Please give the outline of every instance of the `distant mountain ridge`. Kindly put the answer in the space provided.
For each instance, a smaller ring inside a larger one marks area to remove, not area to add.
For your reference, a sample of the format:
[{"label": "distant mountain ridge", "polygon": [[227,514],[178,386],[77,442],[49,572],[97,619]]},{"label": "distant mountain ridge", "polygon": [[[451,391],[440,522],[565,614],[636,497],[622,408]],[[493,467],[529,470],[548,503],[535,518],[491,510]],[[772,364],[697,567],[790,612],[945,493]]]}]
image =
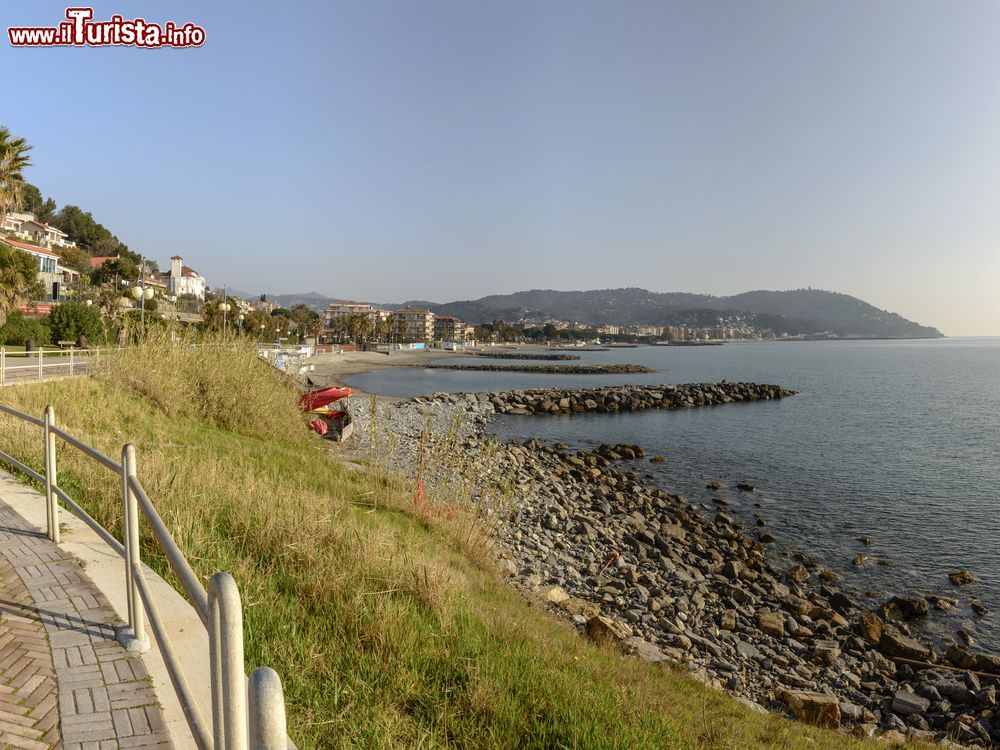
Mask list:
[{"label": "distant mountain ridge", "polygon": [[[681,292],[659,293],[639,287],[581,291],[565,291],[536,289],[503,295],[490,295],[479,299],[437,303],[421,300],[382,305],[393,309],[409,305],[425,307],[440,315],[450,315],[474,324],[500,319],[510,322],[526,319],[567,321],[590,326],[605,325],[668,325],[715,319],[720,313],[745,316],[755,326],[793,335],[830,335],[840,337],[904,338],[927,338],[944,336],[937,328],[918,324],[890,311],[881,309],[851,295],[815,289],[779,291],[759,290],[723,297]],[[287,307],[300,303],[321,308],[335,299],[314,292],[298,295],[268,295],[268,299]]]}]

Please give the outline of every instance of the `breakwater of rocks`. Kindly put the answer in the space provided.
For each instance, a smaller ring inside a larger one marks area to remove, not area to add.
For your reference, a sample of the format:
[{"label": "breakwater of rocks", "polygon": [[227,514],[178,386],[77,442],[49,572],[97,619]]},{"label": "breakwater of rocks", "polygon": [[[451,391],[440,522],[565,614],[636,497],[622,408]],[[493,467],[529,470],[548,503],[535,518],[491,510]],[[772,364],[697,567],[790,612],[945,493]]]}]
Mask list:
[{"label": "breakwater of rocks", "polygon": [[582,359],[579,355],[555,353],[525,352],[484,351],[470,353],[475,357],[491,359],[495,359],[553,361],[569,361]]},{"label": "breakwater of rocks", "polygon": [[437,364],[416,365],[425,369],[444,369],[466,371],[513,372],[545,374],[606,375],[623,374],[641,374],[657,372],[656,370],[643,365],[629,364],[585,364],[563,365],[519,365]]},{"label": "breakwater of rocks", "polygon": [[768,384],[720,382],[673,385],[629,385],[576,389],[541,389],[517,390],[493,393],[436,393],[412,399],[418,403],[453,405],[473,412],[490,411],[503,414],[534,415],[569,413],[635,411],[651,409],[679,409],[730,403],[780,399],[794,395],[794,391]]},{"label": "breakwater of rocks", "polygon": [[[801,556],[782,557],[768,550],[780,533],[758,515],[746,526],[722,503],[697,505],[642,480],[640,462],[665,460],[634,445],[604,445],[593,451],[573,452],[535,440],[498,445],[485,434],[494,404],[463,396],[455,400],[423,399],[380,404],[372,415],[370,403],[351,404],[361,441],[376,435],[393,443],[393,467],[411,479],[420,464],[431,495],[439,470],[416,456],[434,442],[427,434],[447,435],[477,475],[471,503],[492,495],[486,489],[493,481],[514,488],[501,513],[493,513],[500,571],[533,602],[572,622],[583,636],[606,642],[646,662],[681,664],[693,677],[728,693],[755,710],[777,712],[818,726],[899,741],[908,738],[986,746],[1000,743],[1000,708],[997,704],[1000,657],[978,652],[960,632],[950,643],[929,643],[919,625],[959,598],[971,574],[956,572],[947,591],[928,596],[882,595],[856,591],[841,584],[834,572]],[[696,405],[695,394],[713,392],[706,384],[678,386],[679,408]],[[750,494],[754,488],[737,477],[722,477]],[[761,395],[778,386],[743,386]],[[720,403],[717,396],[702,399],[702,405]],[[375,419],[380,429],[366,428]]]}]

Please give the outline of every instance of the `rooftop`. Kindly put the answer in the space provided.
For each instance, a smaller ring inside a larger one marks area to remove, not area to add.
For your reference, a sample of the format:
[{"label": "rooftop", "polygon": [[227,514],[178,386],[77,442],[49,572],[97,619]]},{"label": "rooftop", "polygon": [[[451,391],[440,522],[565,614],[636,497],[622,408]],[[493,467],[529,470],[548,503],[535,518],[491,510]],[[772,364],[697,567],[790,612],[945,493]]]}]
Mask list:
[{"label": "rooftop", "polygon": [[33,245],[4,238],[2,241],[13,247],[29,252],[40,255],[43,255],[59,259],[60,256],[56,253],[44,248]]}]

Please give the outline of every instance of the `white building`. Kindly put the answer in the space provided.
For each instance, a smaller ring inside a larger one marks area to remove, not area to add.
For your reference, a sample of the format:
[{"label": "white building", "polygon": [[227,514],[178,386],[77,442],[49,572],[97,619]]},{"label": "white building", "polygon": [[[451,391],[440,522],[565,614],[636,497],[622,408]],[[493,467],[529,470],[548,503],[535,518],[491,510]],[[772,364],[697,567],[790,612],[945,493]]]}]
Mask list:
[{"label": "white building", "polygon": [[62,267],[59,263],[60,256],[48,249],[8,239],[0,240],[12,247],[33,257],[38,262],[38,281],[42,283],[46,290],[47,294],[51,293],[53,282],[58,282],[65,286],[73,283],[80,277],[76,271]]},{"label": "white building", "polygon": [[177,296],[186,295],[192,295],[201,300],[205,299],[206,283],[205,278],[189,267],[184,265],[182,257],[176,255],[171,257],[171,270],[166,276],[168,294]]},{"label": "white building", "polygon": [[1,229],[13,232],[19,232],[24,222],[35,220],[35,214],[28,212],[23,212],[11,211],[6,214],[4,221],[0,228]]},{"label": "white building", "polygon": [[75,247],[75,243],[67,239],[68,235],[57,228],[39,221],[33,219],[20,222],[19,228],[15,230],[18,235],[25,237],[45,247]]}]

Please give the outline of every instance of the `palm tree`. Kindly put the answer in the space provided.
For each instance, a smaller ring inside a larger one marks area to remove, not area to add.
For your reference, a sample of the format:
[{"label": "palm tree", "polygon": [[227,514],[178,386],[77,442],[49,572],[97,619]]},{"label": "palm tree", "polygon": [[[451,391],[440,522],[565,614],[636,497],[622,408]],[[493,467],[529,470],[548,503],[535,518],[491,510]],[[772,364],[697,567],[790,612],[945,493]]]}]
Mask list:
[{"label": "palm tree", "polygon": [[23,168],[30,165],[30,161],[27,153],[32,147],[22,138],[14,137],[8,128],[0,126],[0,225],[2,225],[9,211],[19,205],[22,191],[25,184],[22,172]]},{"label": "palm tree", "polygon": [[15,309],[33,294],[39,292],[39,284],[37,280],[38,267],[34,259],[31,255],[17,250],[5,243],[0,242],[0,326],[4,325],[8,314],[11,310]]}]

